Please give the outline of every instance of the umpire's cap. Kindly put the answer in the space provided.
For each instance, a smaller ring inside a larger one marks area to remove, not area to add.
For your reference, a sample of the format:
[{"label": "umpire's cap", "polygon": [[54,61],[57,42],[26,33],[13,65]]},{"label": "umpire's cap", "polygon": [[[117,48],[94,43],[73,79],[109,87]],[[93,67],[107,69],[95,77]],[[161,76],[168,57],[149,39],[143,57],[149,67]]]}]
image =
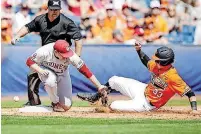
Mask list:
[{"label": "umpire's cap", "polygon": [[164,66],[168,65],[174,62],[174,57],[175,57],[174,53],[172,49],[165,46],[158,48],[155,54],[155,55],[152,56],[153,59],[161,65]]},{"label": "umpire's cap", "polygon": [[54,10],[54,9],[59,10],[61,9],[61,1],[59,0],[49,0],[48,3],[48,8]]},{"label": "umpire's cap", "polygon": [[63,56],[61,57],[67,58],[71,57],[73,54],[73,52],[70,47],[69,43],[64,40],[57,40],[54,45],[54,50],[55,50],[61,54]]}]

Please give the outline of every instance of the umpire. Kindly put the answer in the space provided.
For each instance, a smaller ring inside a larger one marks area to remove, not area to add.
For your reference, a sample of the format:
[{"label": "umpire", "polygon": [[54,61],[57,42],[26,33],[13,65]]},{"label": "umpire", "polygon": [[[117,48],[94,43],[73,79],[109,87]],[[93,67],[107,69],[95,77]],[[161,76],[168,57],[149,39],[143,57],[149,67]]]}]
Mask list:
[{"label": "umpire", "polygon": [[[81,38],[82,38],[81,34],[78,28],[73,21],[60,12],[61,8],[61,1],[59,0],[49,0],[48,3],[48,13],[37,16],[34,20],[24,26],[17,32],[16,36],[12,39],[11,44],[15,44],[22,37],[31,32],[39,32],[42,40],[42,46],[47,45],[50,43],[56,42],[57,40],[62,39],[66,40],[70,45],[72,45],[71,40],[72,38],[75,42],[75,51],[78,56],[82,55],[81,54],[82,46],[82,42]],[[37,73],[33,73],[28,75],[28,101],[27,105],[40,105],[41,103],[39,96],[39,86],[41,82],[39,78]]]}]

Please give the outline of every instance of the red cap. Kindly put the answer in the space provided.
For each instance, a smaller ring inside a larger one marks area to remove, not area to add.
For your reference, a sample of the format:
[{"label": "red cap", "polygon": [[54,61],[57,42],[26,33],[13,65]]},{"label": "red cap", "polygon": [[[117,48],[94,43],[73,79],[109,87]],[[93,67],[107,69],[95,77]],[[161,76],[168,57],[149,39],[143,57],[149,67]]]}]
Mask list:
[{"label": "red cap", "polygon": [[122,7],[122,10],[126,9],[124,8],[128,8],[130,7],[126,4],[125,3]]},{"label": "red cap", "polygon": [[73,54],[73,52],[70,48],[69,43],[64,40],[57,40],[54,45],[54,50],[56,50],[58,52],[65,58],[71,57]]}]

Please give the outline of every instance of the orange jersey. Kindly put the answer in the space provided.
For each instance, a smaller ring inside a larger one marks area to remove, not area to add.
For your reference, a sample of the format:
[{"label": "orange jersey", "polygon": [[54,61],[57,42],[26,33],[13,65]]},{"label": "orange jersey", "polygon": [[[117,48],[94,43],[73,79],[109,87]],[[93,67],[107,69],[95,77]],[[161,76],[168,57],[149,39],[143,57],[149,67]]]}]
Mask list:
[{"label": "orange jersey", "polygon": [[157,108],[159,108],[167,103],[168,100],[177,93],[178,94],[181,96],[185,95],[189,90],[192,90],[189,87],[182,79],[178,74],[175,68],[174,67],[170,67],[170,69],[164,72],[159,72],[159,70],[156,65],[155,61],[152,60],[148,62],[148,67],[150,71],[151,73],[152,71],[151,77],[151,81],[146,88],[145,93],[146,98]]}]

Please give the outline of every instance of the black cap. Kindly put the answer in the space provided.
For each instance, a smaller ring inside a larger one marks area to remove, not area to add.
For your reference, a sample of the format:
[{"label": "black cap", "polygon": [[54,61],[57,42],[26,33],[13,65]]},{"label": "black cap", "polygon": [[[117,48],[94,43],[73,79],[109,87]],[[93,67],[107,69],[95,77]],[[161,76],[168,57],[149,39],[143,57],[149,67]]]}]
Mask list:
[{"label": "black cap", "polygon": [[55,9],[60,10],[61,8],[61,1],[59,0],[49,0],[48,3],[48,8],[51,9]]},{"label": "black cap", "polygon": [[170,64],[174,62],[175,55],[172,49],[165,46],[158,48],[155,54],[155,55],[152,56],[152,57],[155,61],[159,62],[160,65],[165,66]]}]

